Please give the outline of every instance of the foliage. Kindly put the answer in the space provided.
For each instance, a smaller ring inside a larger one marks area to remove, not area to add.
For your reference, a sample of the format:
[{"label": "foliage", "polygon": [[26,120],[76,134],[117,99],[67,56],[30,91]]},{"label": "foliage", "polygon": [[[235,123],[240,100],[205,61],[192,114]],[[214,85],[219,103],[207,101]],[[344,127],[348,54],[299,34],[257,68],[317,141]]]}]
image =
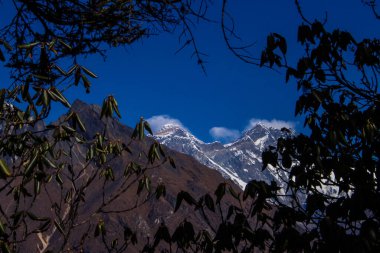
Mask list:
[{"label": "foliage", "polygon": [[[0,29],[0,58],[11,71],[12,85],[0,91],[0,120],[1,126],[0,157],[0,247],[2,252],[21,251],[26,242],[38,238],[43,242],[49,241],[53,231],[59,231],[60,238],[55,246],[57,251],[84,250],[88,241],[94,238],[102,242],[105,251],[125,252],[129,245],[137,243],[136,233],[126,225],[121,228],[116,239],[110,237],[104,213],[115,212],[126,213],[145,203],[149,199],[166,195],[164,184],[152,185],[148,171],[166,162],[175,167],[173,160],[165,154],[158,143],[153,143],[146,153],[141,151],[142,160],[132,160],[121,174],[113,171],[112,160],[131,152],[130,143],[143,139],[146,131],[151,133],[149,125],[141,118],[127,144],[111,138],[105,127],[107,120],[115,115],[120,117],[117,101],[111,95],[105,99],[100,114],[104,128],[94,136],[86,136],[86,126],[77,112],[71,111],[56,123],[46,126],[41,122],[49,116],[53,102],[71,108],[70,102],[66,98],[67,91],[81,85],[90,93],[91,80],[98,76],[80,63],[84,56],[91,54],[105,55],[105,46],[127,45],[154,32],[171,31],[180,26],[189,38],[184,44],[192,44],[199,63],[203,64],[188,25],[189,19],[203,16],[203,2],[194,6],[192,1],[167,0],[125,1],[69,1],[13,0],[14,17],[8,25]],[[172,232],[163,223],[158,229],[153,241],[145,245],[144,253],[166,248],[163,252],[181,251],[188,252],[251,252],[255,251],[285,252],[380,252],[380,247],[379,136],[380,115],[379,111],[378,76],[380,69],[380,41],[376,39],[357,40],[348,32],[339,30],[327,31],[323,22],[310,22],[303,16],[298,0],[295,4],[305,22],[298,27],[298,41],[306,50],[294,67],[288,64],[287,38],[272,32],[267,39],[267,45],[258,59],[240,54],[245,48],[232,46],[227,31],[233,32],[224,24],[226,0],[222,12],[222,29],[228,46],[236,56],[250,64],[286,70],[285,81],[296,81],[298,90],[302,92],[296,104],[296,115],[305,115],[305,124],[310,130],[310,134],[280,138],[276,147],[268,147],[262,157],[265,169],[269,166],[287,173],[285,195],[276,184],[252,180],[241,194],[226,182],[221,183],[212,196],[206,193],[198,199],[183,191],[178,193],[175,211],[179,210],[184,204],[193,206],[204,220],[209,229],[197,230],[190,220],[185,220]],[[136,192],[132,207],[116,210],[106,209],[119,200],[134,186]],[[99,189],[102,196],[95,207],[88,210],[86,192]],[[43,205],[50,200],[51,212],[43,216],[38,208]],[[364,1],[373,11],[378,19],[374,1]],[[111,186],[118,187],[113,195],[107,195],[105,189]],[[79,231],[82,237],[73,239],[73,231]],[[101,189],[91,188],[101,181]],[[69,63],[70,67],[66,70],[60,65]],[[86,155],[80,158],[74,156],[79,152]],[[60,198],[51,200],[50,193]],[[39,251],[47,250],[43,244]]]},{"label": "foliage", "polygon": [[[296,0],[296,6],[304,22],[298,28],[297,40],[304,47],[304,53],[292,67],[287,60],[287,39],[278,33],[268,34],[266,47],[259,58],[250,57],[245,54],[246,47],[233,47],[227,34],[234,34],[222,20],[222,25],[227,45],[237,57],[246,62],[264,67],[282,69],[286,72],[285,76],[286,82],[294,79],[301,94],[296,103],[295,114],[305,116],[305,127],[310,128],[310,134],[286,135],[278,139],[277,147],[269,147],[262,154],[263,170],[269,168],[285,172],[288,176],[283,179],[287,186],[285,194],[277,187],[276,182],[268,183],[254,180],[248,183],[243,194],[232,193],[223,182],[215,192],[215,197],[202,197],[197,201],[183,192],[177,198],[177,203],[182,204],[184,200],[207,217],[203,210],[206,206],[212,213],[220,209],[219,222],[210,225],[210,231],[201,230],[196,237],[189,238],[186,243],[176,243],[186,252],[251,252],[255,251],[284,252],[380,252],[380,246],[380,152],[380,96],[378,90],[380,67],[380,42],[379,38],[357,40],[349,32],[336,29],[329,32],[321,21],[310,22],[303,15],[300,4]],[[236,202],[226,202],[227,208],[223,208],[222,198],[225,194],[232,195]],[[374,1],[366,2],[376,14]],[[223,2],[223,19],[225,14],[226,1]],[[162,238],[159,233],[155,238]],[[286,134],[290,130],[283,129]],[[173,234],[171,242],[175,242]]]},{"label": "foliage", "polygon": [[[379,215],[380,194],[379,189],[379,168],[380,120],[379,115],[380,97],[378,93],[378,76],[380,72],[380,42],[377,38],[358,41],[348,32],[337,29],[331,32],[326,31],[322,23],[316,22],[303,24],[298,29],[298,40],[305,48],[305,55],[299,59],[296,67],[291,67],[281,62],[283,57],[275,51],[279,48],[283,56],[286,53],[281,48],[281,40],[276,40],[276,35],[269,35],[267,49],[264,50],[261,64],[277,65],[286,68],[286,81],[293,77],[297,82],[297,88],[303,92],[297,101],[295,111],[296,115],[305,115],[305,124],[311,131],[310,136],[300,135],[286,139],[279,139],[277,149],[267,151],[268,163],[277,168],[289,172],[288,189],[293,194],[289,197],[294,201],[292,212],[300,234],[313,233],[308,237],[306,245],[296,245],[301,249],[322,252],[329,250],[347,252],[377,252],[380,246]],[[300,192],[307,195],[306,203],[300,202],[296,195]],[[297,213],[303,214],[297,218]]]},{"label": "foliage", "polygon": [[[129,1],[70,1],[15,0],[8,2],[8,12],[14,16],[7,25],[0,28],[0,59],[10,71],[11,77],[9,86],[0,90],[0,197],[0,252],[18,252],[31,245],[40,244],[39,251],[52,250],[48,242],[57,230],[60,238],[54,241],[54,251],[70,250],[79,251],[85,249],[89,239],[101,237],[105,251],[125,251],[130,244],[137,244],[136,233],[124,226],[124,236],[118,242],[107,236],[107,221],[103,219],[104,215],[114,203],[120,201],[132,189],[137,188],[137,193],[128,208],[110,211],[125,213],[138,207],[150,199],[164,195],[166,191],[163,184],[154,185],[149,178],[149,170],[168,162],[175,167],[174,161],[164,153],[160,144],[154,142],[148,151],[130,155],[131,160],[122,174],[113,170],[112,161],[131,152],[130,147],[134,142],[143,140],[146,132],[153,134],[149,125],[142,117],[128,143],[124,143],[119,140],[112,139],[106,128],[107,120],[115,115],[121,117],[117,102],[113,96],[106,97],[100,114],[102,126],[94,136],[87,136],[86,127],[78,112],[71,110],[57,122],[45,126],[43,122],[50,114],[53,104],[60,104],[70,109],[71,105],[66,97],[67,92],[78,86],[84,86],[86,93],[90,92],[91,80],[98,76],[80,63],[85,56],[93,54],[106,55],[106,47],[126,46],[154,33],[173,32],[177,27],[182,29],[182,36],[197,49],[186,23],[194,17],[202,19],[204,8],[201,0],[199,6],[187,1],[172,0],[164,1],[147,0]],[[89,206],[87,192],[99,191],[99,200],[94,202],[98,206]],[[105,192],[111,185],[119,187],[111,194]],[[52,208],[44,213],[43,207]],[[78,238],[73,238],[74,232]]]}]

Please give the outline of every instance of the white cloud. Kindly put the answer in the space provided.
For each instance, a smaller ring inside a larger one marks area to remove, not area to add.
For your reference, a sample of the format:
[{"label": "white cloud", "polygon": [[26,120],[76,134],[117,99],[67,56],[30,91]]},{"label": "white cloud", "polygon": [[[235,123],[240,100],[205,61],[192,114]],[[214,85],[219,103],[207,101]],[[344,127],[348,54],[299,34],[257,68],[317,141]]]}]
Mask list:
[{"label": "white cloud", "polygon": [[[226,143],[234,141],[240,137],[242,133],[241,131],[233,129],[229,129],[224,127],[214,127],[209,130],[210,135],[214,138],[212,139],[220,141]],[[286,121],[275,119],[268,120],[266,119],[262,119],[252,118],[247,125],[244,130],[245,131],[252,129],[253,127],[259,123],[271,128],[280,129],[284,127],[286,128],[295,129],[295,122],[290,121]]]},{"label": "white cloud", "polygon": [[153,132],[155,133],[161,129],[164,125],[171,124],[180,126],[182,128],[186,129],[182,123],[178,119],[172,118],[168,115],[155,115],[157,116],[153,116],[150,118],[146,119],[149,123],[151,127]]},{"label": "white cloud", "polygon": [[[240,137],[243,132],[235,129],[231,129],[224,127],[212,127],[209,132],[213,139],[219,141],[223,143],[228,143],[234,141]],[[176,125],[184,129],[189,131],[182,123],[179,119],[173,118],[168,115],[157,115],[150,118],[146,119],[149,123],[154,133],[157,133],[164,126],[168,124]],[[285,121],[276,119],[266,120],[268,119],[263,119],[251,118],[248,124],[245,128],[244,131],[248,130],[252,128],[257,124],[260,123],[268,127],[277,128],[275,129],[280,129],[284,127],[292,129],[296,129],[295,128],[296,123],[291,121]]]},{"label": "white cloud", "polygon": [[209,130],[210,135],[216,140],[223,142],[227,142],[232,141],[240,137],[240,133],[238,130],[225,128],[226,127],[214,127]]},{"label": "white cloud", "polygon": [[286,121],[274,119],[271,120],[261,119],[252,118],[249,122],[245,129],[246,130],[248,130],[252,128],[257,124],[260,123],[268,127],[271,127],[276,129],[280,129],[284,127],[287,128],[295,129],[295,122],[290,121]]}]

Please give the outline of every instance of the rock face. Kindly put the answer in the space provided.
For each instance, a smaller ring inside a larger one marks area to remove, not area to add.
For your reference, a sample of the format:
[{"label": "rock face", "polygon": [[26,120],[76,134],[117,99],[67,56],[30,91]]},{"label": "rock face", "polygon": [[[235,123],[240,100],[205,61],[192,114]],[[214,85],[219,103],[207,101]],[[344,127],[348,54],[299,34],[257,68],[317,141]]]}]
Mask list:
[{"label": "rock face", "polygon": [[253,179],[258,180],[263,180],[268,182],[274,180],[281,184],[280,176],[273,170],[270,169],[262,171],[262,164],[261,155],[265,148],[270,145],[275,146],[278,138],[284,135],[281,130],[266,126],[260,122],[251,129],[244,132],[240,138],[233,142],[224,145],[219,142],[205,143],[198,139],[187,130],[173,124],[165,125],[161,130],[156,133],[155,138],[161,143],[172,149],[192,156],[201,163],[220,172],[225,178],[229,178],[235,182],[243,189],[247,182]]},{"label": "rock face", "polygon": [[[62,188],[54,180],[44,186],[34,205],[26,205],[21,207],[40,216],[51,217],[52,222],[48,230],[31,236],[21,244],[21,247],[31,252],[40,252],[70,250],[66,246],[63,250],[61,246],[64,240],[62,234],[53,223],[54,219],[60,222],[67,232],[71,225],[74,229],[65,238],[73,251],[96,252],[106,252],[107,250],[103,245],[101,236],[95,237],[94,232],[96,226],[100,220],[104,220],[108,238],[118,239],[119,245],[124,242],[123,230],[127,227],[136,232],[139,243],[136,247],[128,247],[125,252],[138,252],[147,241],[147,237],[152,238],[161,223],[165,223],[169,228],[170,234],[185,219],[192,222],[196,228],[208,228],[200,213],[193,211],[193,207],[185,204],[174,214],[177,194],[182,190],[188,192],[197,199],[206,194],[213,194],[219,183],[227,181],[217,172],[199,163],[196,159],[182,153],[164,148],[165,152],[174,159],[177,168],[174,168],[168,163],[148,171],[153,186],[163,182],[166,187],[166,197],[157,200],[155,197],[146,199],[146,190],[137,196],[137,183],[125,192],[121,192],[125,185],[124,168],[132,161],[136,161],[142,164],[147,161],[140,160],[139,152],[148,151],[150,144],[155,141],[147,136],[145,142],[133,142],[130,146],[132,154],[124,152],[122,156],[114,159],[108,164],[114,171],[115,181],[104,183],[104,177],[95,176],[90,187],[82,188],[89,176],[87,172],[98,168],[90,164],[86,168],[86,150],[81,147],[71,147],[74,154],[72,170],[75,176],[75,187],[71,187],[70,176],[65,167],[62,172],[63,184]],[[70,109],[79,115],[87,130],[84,135],[89,141],[98,133],[106,132],[106,136],[110,139],[116,139],[123,143],[129,143],[133,129],[122,125],[117,119],[106,119],[100,120],[100,107],[93,105],[89,105],[77,100]],[[69,191],[80,191],[85,188],[83,195],[83,203],[81,202],[77,211],[78,217],[73,224],[67,220],[73,211],[69,200],[67,204],[62,200],[62,196],[67,196]],[[118,198],[101,211],[97,211],[102,204],[117,195],[121,194]],[[0,194],[3,203],[11,203],[11,196]],[[217,222],[216,214],[210,214],[210,220]],[[5,209],[12,212],[12,207],[5,205]],[[66,149],[69,145],[63,143],[61,148]],[[231,181],[235,190],[239,190]],[[79,248],[84,241],[84,248]],[[60,216],[58,220],[56,216],[58,212]],[[131,211],[118,212],[127,209]],[[102,194],[104,188],[106,194]],[[80,221],[86,221],[83,225]],[[180,128],[177,133],[181,134]],[[93,214],[90,218],[89,213]]]}]

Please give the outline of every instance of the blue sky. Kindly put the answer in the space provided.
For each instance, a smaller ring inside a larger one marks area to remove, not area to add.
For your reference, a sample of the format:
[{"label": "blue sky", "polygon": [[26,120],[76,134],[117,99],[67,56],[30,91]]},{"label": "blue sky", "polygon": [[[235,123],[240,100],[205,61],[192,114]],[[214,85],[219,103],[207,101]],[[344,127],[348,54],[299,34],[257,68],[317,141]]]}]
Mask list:
[{"label": "blue sky", "polygon": [[[89,103],[101,104],[104,97],[111,94],[117,98],[122,114],[122,122],[132,126],[139,120],[140,116],[148,119],[154,117],[158,123],[153,125],[158,128],[161,123],[175,120],[187,128],[200,139],[207,141],[218,139],[226,141],[236,137],[253,122],[264,120],[275,125],[284,124],[294,126],[298,131],[302,131],[303,119],[294,117],[294,107],[297,96],[296,88],[294,83],[285,84],[283,74],[249,65],[238,60],[228,51],[224,43],[219,24],[201,23],[194,27],[195,36],[200,50],[208,55],[206,59],[206,75],[196,63],[196,59],[191,57],[192,49],[188,48],[175,55],[180,46],[177,34],[163,34],[138,41],[129,47],[109,50],[106,61],[98,57],[90,57],[81,63],[98,74],[99,78],[93,81],[93,87],[91,93],[87,95],[82,87],[74,89],[69,95],[70,102],[78,97]],[[230,2],[228,7],[231,15],[235,17],[236,31],[246,43],[256,42],[251,52],[258,57],[263,47],[268,33],[275,32],[285,35],[288,40],[288,50],[292,61],[299,55],[300,49],[296,42],[297,25],[302,22],[295,8],[294,1],[276,0],[235,0]],[[310,20],[323,19],[327,11],[327,28],[338,27],[343,30],[348,30],[357,38],[378,36],[378,24],[368,8],[364,7],[360,0],[317,0],[313,1],[301,1],[305,14]],[[219,20],[220,7],[217,3],[210,11],[210,17]],[[3,67],[0,71],[0,86],[5,87],[8,79]],[[64,111],[58,107],[54,112],[56,117]]]}]

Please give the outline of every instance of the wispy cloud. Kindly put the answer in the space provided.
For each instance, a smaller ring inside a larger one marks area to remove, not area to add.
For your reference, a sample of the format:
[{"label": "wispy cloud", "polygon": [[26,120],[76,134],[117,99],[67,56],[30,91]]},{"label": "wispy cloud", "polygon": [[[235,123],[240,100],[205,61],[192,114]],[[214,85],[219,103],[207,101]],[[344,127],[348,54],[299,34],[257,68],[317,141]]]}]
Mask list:
[{"label": "wispy cloud", "polygon": [[[235,129],[231,129],[223,127],[214,127],[209,130],[209,132],[213,139],[219,141],[223,143],[227,143],[233,141],[237,139],[241,136],[243,131],[240,131]],[[245,131],[246,131],[253,128],[253,127],[259,123],[271,128],[280,129],[284,127],[286,128],[295,129],[295,127],[296,123],[291,121],[286,121],[275,119],[267,120],[269,119],[261,119],[254,118],[250,119],[247,125],[244,130]]]},{"label": "wispy cloud", "polygon": [[[212,127],[209,131],[209,133],[214,140],[219,141],[223,143],[228,143],[238,139],[242,134],[244,132],[236,129],[225,128],[227,127],[217,126],[219,127]],[[263,119],[251,118],[248,123],[244,130],[244,131],[248,130],[252,128],[259,123],[271,128],[280,129],[284,127],[292,129],[296,129],[295,128],[296,123],[291,121],[287,121],[275,119],[267,120],[269,119]],[[168,115],[157,115],[150,118],[146,119],[149,123],[154,133],[157,133],[164,126],[168,124],[176,125],[184,129],[188,130],[179,119],[173,118]]]},{"label": "wispy cloud", "polygon": [[287,128],[295,129],[295,122],[289,121],[285,121],[276,119],[266,120],[268,119],[263,119],[251,118],[249,122],[245,129],[246,130],[248,130],[252,128],[259,123],[260,123],[268,127],[271,127],[276,129],[280,129],[284,127]]},{"label": "wispy cloud", "polygon": [[155,115],[157,116],[153,116],[150,118],[146,119],[149,123],[151,127],[153,132],[155,133],[161,129],[164,125],[171,124],[181,126],[179,127],[184,128],[186,129],[180,120],[173,118],[168,115]]},{"label": "wispy cloud", "polygon": [[210,135],[212,136],[214,140],[217,140],[223,142],[227,142],[232,141],[240,137],[240,131],[234,129],[230,129],[223,127],[214,127],[209,130]]}]

